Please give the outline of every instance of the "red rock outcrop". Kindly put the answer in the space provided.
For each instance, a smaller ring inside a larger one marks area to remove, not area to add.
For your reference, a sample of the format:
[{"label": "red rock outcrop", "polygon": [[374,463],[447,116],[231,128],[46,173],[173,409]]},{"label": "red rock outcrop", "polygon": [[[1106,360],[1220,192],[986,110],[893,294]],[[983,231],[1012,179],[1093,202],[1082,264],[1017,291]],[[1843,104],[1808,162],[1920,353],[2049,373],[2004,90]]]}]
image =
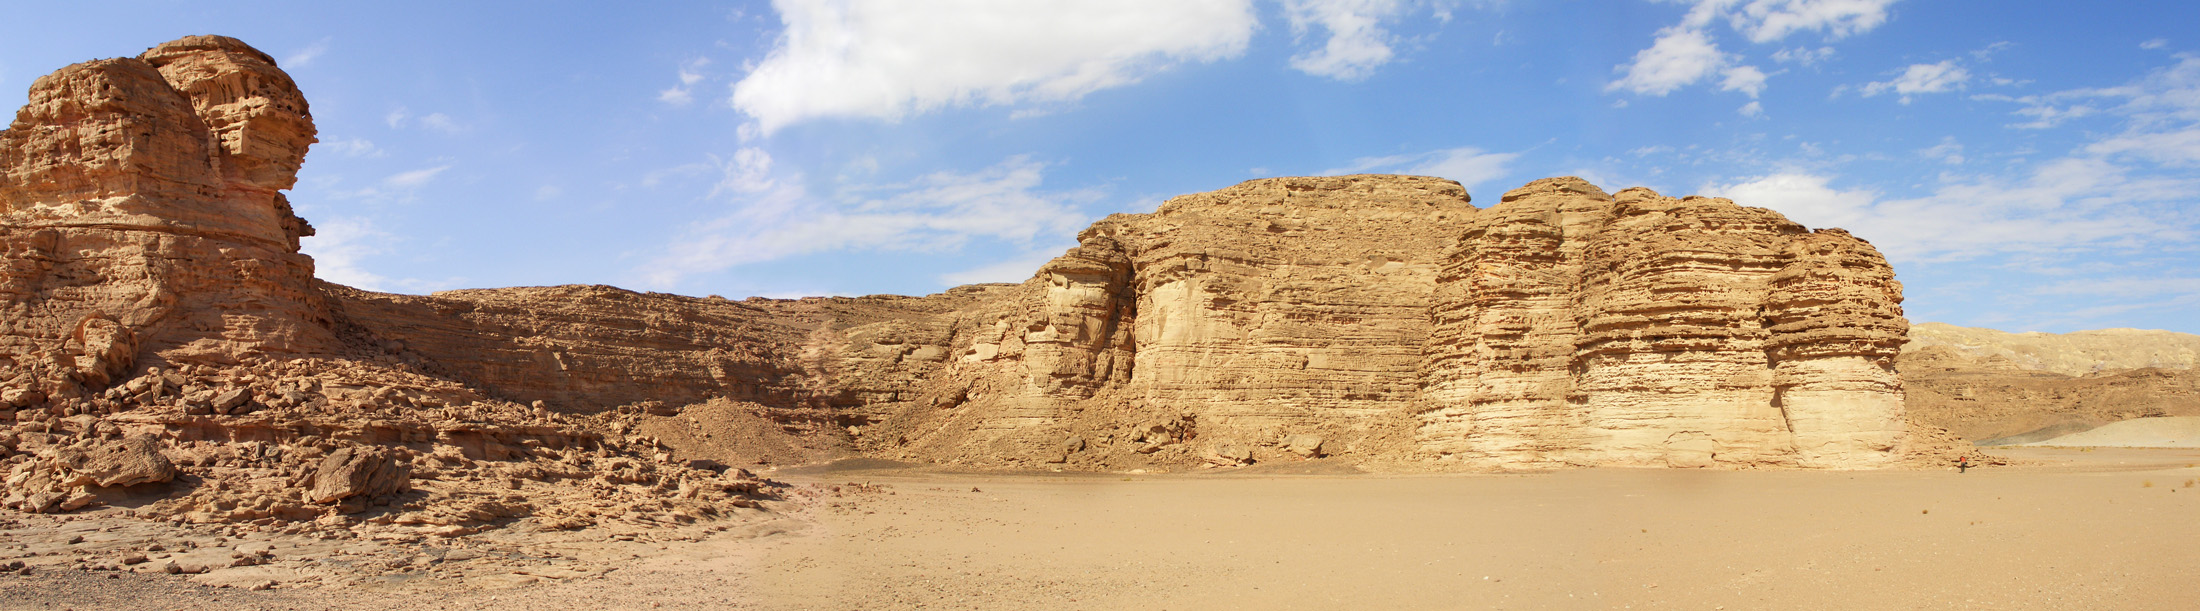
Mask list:
[{"label": "red rock outcrop", "polygon": [[[609,434],[612,412],[574,417],[510,400],[563,382],[540,374],[534,387],[419,332],[453,364],[427,359],[387,336],[417,331],[399,323],[382,332],[360,325],[355,316],[395,307],[362,293],[322,285],[298,245],[313,229],[293,214],[281,191],[290,187],[316,132],[304,97],[270,57],[232,38],[198,35],[159,45],[139,56],[71,65],[34,82],[26,105],[0,135],[0,426],[0,470],[6,477],[5,504],[26,511],[68,510],[99,502],[123,487],[157,485],[191,475],[138,515],[202,522],[304,521],[339,528],[364,511],[379,521],[461,534],[488,522],[524,517],[543,527],[568,528],[607,519],[688,521],[752,505],[763,484],[736,470],[679,466],[653,441]],[[614,332],[600,335],[628,350],[682,352],[696,343],[660,346]],[[492,318],[473,337],[525,342]],[[430,324],[455,324],[439,304],[472,305],[456,299],[423,306]],[[732,330],[725,345],[773,347]],[[628,388],[663,382],[631,378]]]}]

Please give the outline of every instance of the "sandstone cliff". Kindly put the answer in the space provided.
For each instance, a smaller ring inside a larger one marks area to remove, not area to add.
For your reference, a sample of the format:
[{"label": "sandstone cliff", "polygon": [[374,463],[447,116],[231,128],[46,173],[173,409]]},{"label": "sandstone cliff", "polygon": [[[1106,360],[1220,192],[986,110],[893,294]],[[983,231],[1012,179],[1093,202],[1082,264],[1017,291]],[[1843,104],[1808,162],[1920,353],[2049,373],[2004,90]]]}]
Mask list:
[{"label": "sandstone cliff", "polygon": [[1102,467],[1199,462],[1224,465],[1329,454],[1370,463],[1441,463],[1512,468],[1575,465],[1868,467],[1897,461],[1907,427],[1895,361],[1907,325],[1891,270],[1871,246],[1838,230],[1812,232],[1769,211],[1706,198],[1667,198],[1639,188],[1611,196],[1579,179],[1547,179],[1509,193],[1495,208],[1476,210],[1455,183],[1412,176],[1265,179],[1170,201],[1151,215],[1116,215],[1081,234],[1081,246],[1043,267],[1013,302],[967,315],[958,327],[947,374],[862,440],[867,450],[889,456],[979,463]]},{"label": "sandstone cliff", "polygon": [[1432,342],[1420,443],[1439,454],[1515,464],[1597,464],[1705,466],[1717,463],[1845,467],[1879,465],[1892,460],[1905,431],[1901,385],[1892,365],[1907,325],[1899,310],[1900,288],[1883,258],[1867,244],[1839,230],[1812,232],[1771,211],[1712,198],[1668,198],[1638,187],[1611,196],[1579,179],[1547,179],[1514,191],[1471,223],[1445,271],[1442,293],[1431,309],[1438,321],[1437,341]]},{"label": "sandstone cliff", "polygon": [[41,79],[0,141],[0,423],[0,460],[9,467],[7,506],[36,511],[72,509],[132,486],[170,486],[141,513],[206,521],[307,520],[343,526],[351,515],[460,531],[511,519],[559,529],[600,519],[693,520],[751,504],[766,486],[732,467],[809,462],[854,454],[997,467],[1175,469],[1328,458],[1378,468],[1542,468],[1575,465],[1856,468],[1890,464],[1904,449],[1903,388],[1892,367],[1906,330],[1893,273],[1871,245],[1837,229],[1811,231],[1770,211],[1705,197],[1669,198],[1638,187],[1613,195],[1574,177],[1536,181],[1479,210],[1457,183],[1436,178],[1373,175],[1266,179],[1172,199],[1155,212],[1104,218],[1025,283],[961,287],[931,296],[729,300],[580,286],[467,290],[416,296],[371,293],[315,281],[297,240],[313,231],[283,199],[315,135],[305,98],[269,57],[232,38],[191,36],[128,58],[79,63]]},{"label": "sandstone cliff", "polygon": [[[401,523],[458,535],[485,524],[526,517],[541,527],[568,528],[601,519],[692,520],[752,505],[763,484],[736,470],[704,470],[676,464],[653,443],[616,434],[636,416],[632,410],[576,417],[499,397],[500,386],[463,382],[441,372],[468,366],[422,361],[384,334],[356,323],[346,304],[374,301],[312,280],[312,260],[298,253],[299,238],[313,232],[283,198],[316,135],[306,100],[270,57],[233,38],[196,35],[160,45],[137,57],[85,62],[40,78],[0,140],[0,420],[1,506],[32,512],[68,510],[99,502],[132,502],[141,516],[204,522],[298,521],[332,529]],[[503,381],[491,370],[476,379]]]}]

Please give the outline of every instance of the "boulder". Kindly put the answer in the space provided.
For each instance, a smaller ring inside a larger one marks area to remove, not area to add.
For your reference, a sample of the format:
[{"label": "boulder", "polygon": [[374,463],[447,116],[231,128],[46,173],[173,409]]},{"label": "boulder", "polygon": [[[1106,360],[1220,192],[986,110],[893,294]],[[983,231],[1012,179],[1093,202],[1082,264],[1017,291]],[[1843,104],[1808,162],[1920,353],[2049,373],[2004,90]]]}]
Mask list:
[{"label": "boulder", "polygon": [[397,493],[407,490],[412,471],[409,462],[401,458],[398,451],[374,446],[350,446],[338,449],[322,459],[314,473],[308,499],[316,503],[329,504],[355,497],[371,498]]},{"label": "boulder", "polygon": [[104,487],[126,486],[139,484],[171,481],[177,474],[176,468],[161,452],[163,443],[152,435],[140,435],[95,445],[88,448],[66,448],[56,451],[55,460],[90,485]]}]

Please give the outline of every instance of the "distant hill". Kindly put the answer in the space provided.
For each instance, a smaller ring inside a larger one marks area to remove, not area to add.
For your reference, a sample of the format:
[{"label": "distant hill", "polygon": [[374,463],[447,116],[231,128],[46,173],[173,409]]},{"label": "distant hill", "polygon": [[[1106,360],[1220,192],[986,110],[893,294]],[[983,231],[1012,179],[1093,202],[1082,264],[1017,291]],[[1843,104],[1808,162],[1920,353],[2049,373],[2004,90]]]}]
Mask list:
[{"label": "distant hill", "polygon": [[2075,377],[2099,371],[2148,367],[2171,369],[2192,369],[2200,365],[2200,335],[2164,331],[2120,328],[2082,331],[2060,334],[2036,332],[2014,333],[1985,328],[1963,327],[1941,323],[1918,323],[1912,325],[1907,352],[1941,345],[1983,362],[1999,357],[2015,368],[2049,371]]},{"label": "distant hill", "polygon": [[1898,364],[1905,382],[1907,411],[1914,421],[1945,428],[1973,441],[1991,444],[2036,442],[2133,418],[2200,415],[2200,335],[2153,330],[2109,329],[2065,333],[2015,333],[1934,323],[1915,323]]}]

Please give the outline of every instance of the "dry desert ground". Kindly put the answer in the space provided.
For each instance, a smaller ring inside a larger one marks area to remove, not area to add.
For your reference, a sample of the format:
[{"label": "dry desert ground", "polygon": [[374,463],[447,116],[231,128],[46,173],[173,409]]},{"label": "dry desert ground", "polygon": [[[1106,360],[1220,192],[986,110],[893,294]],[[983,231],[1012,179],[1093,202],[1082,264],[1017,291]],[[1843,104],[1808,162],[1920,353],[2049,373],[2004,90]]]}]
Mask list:
[{"label": "dry desert ground", "polygon": [[[210,586],[183,575],[83,571],[50,564],[23,575],[0,575],[0,609],[1170,609],[2191,609],[2200,562],[2200,449],[2020,448],[1995,451],[2016,465],[1976,469],[1859,471],[1603,469],[1496,475],[1377,475],[1319,461],[1235,471],[1164,475],[1071,473],[971,474],[862,462],[774,474],[817,497],[794,514],[753,513],[744,524],[687,541],[652,543],[655,534],[587,531],[531,540],[486,565],[426,541],[383,548],[372,557],[403,557],[406,545],[422,551],[416,567],[350,581],[331,577],[259,590]],[[6,531],[0,549],[60,555],[145,523],[95,517],[64,522],[26,521]],[[275,537],[266,541],[280,559],[286,546],[314,544]],[[322,575],[345,570],[334,557]]]}]

